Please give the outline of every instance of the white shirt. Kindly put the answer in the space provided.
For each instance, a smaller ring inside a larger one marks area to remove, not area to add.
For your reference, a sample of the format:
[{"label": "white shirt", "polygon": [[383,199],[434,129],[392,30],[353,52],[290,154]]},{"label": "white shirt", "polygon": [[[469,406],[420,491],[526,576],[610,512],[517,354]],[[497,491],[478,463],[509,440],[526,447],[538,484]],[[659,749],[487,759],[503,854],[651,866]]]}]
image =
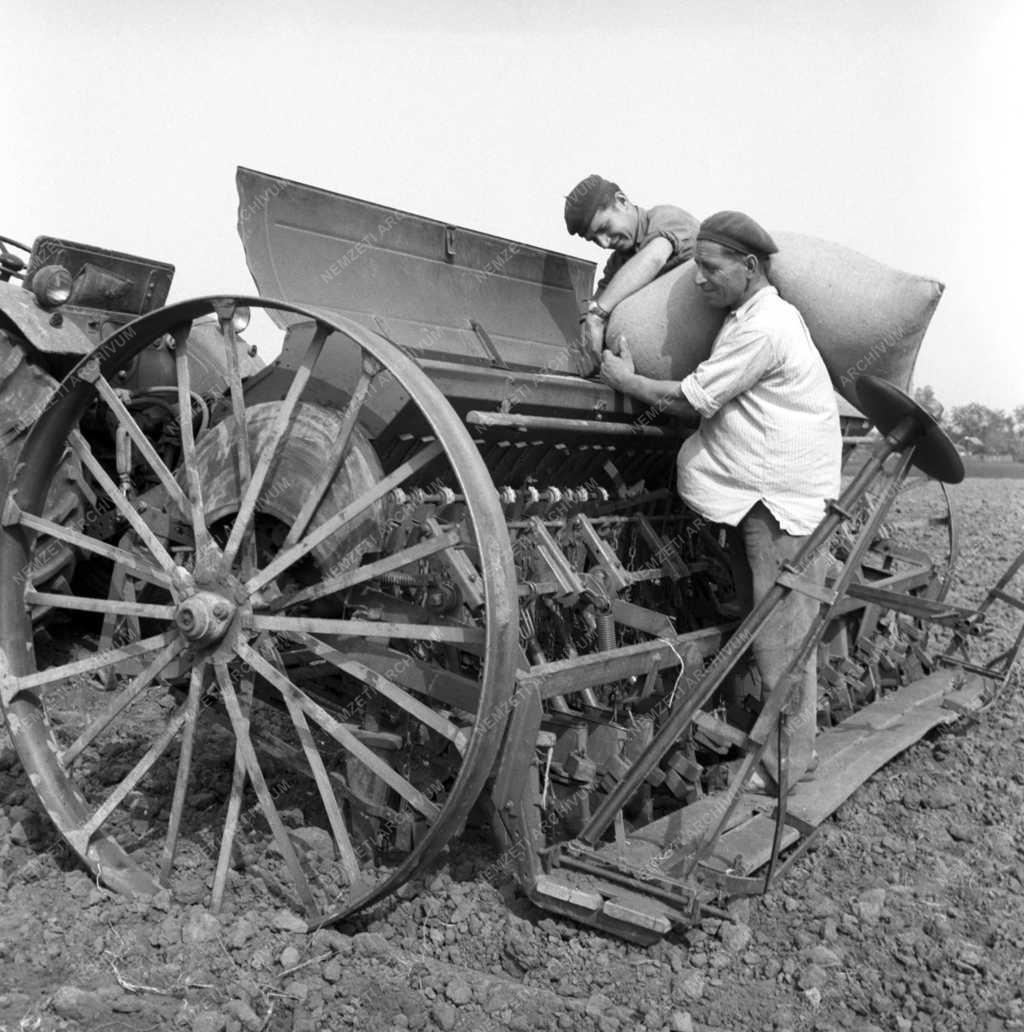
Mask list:
[{"label": "white shirt", "polygon": [[694,510],[713,522],[736,525],[757,502],[762,500],[786,533],[808,535],[824,516],[826,499],[838,497],[840,487],[841,437],[835,394],[822,359],[797,308],[780,298],[775,287],[765,286],[728,316],[715,340],[709,357],[681,382],[682,394],[702,417],[699,430],[685,441],[678,456],[678,491]]}]

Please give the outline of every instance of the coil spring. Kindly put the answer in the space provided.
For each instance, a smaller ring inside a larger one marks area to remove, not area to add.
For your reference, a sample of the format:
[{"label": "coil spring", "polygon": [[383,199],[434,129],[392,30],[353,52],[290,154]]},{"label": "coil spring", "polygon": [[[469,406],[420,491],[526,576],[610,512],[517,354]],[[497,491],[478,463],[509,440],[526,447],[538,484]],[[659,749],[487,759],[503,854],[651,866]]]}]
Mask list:
[{"label": "coil spring", "polygon": [[597,615],[597,635],[598,649],[602,651],[609,651],[616,648],[617,645],[614,618],[611,613],[602,613]]},{"label": "coil spring", "polygon": [[520,620],[519,627],[520,643],[524,644],[532,639],[536,636],[536,628],[534,616],[531,608],[525,606],[520,608]]},{"label": "coil spring", "polygon": [[393,586],[410,587],[416,587],[421,585],[421,580],[416,575],[396,572],[381,574],[381,580],[385,583]]}]

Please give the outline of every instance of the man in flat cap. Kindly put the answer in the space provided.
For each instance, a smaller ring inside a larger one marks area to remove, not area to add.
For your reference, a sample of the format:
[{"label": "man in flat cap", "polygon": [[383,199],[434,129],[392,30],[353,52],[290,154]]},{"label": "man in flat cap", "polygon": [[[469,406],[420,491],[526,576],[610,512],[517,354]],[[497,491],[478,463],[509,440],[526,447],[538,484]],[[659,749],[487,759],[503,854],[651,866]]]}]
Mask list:
[{"label": "man in flat cap", "polygon": [[[769,234],[747,215],[726,210],[701,222],[696,241],[696,282],[708,304],[728,312],[707,359],[682,381],[653,380],[636,374],[627,342],[622,343],[619,355],[604,351],[601,372],[603,380],[625,393],[701,424],[684,443],[678,457],[678,489],[684,501],[707,520],[738,527],[751,570],[754,605],[770,590],[783,564],[792,560],[825,513],[825,499],[839,497],[841,438],[835,394],[823,361],[797,308],[782,299],[769,281],[770,255],[778,251]],[[778,682],[817,613],[818,602],[795,590],[787,596],[752,646],[765,697]],[[788,783],[794,783],[812,766],[817,704],[816,658],[812,656],[803,672],[790,728]],[[779,779],[779,758],[774,734],[765,752],[761,781]],[[819,554],[801,574],[819,584],[824,582],[826,558]]]},{"label": "man in flat cap", "polygon": [[616,305],[664,272],[693,257],[698,221],[686,211],[671,205],[658,205],[647,210],[629,200],[617,184],[592,173],[576,185],[566,198],[564,214],[567,231],[613,251],[606,264],[600,281],[582,319],[584,356],[594,366],[600,363],[607,320]]}]

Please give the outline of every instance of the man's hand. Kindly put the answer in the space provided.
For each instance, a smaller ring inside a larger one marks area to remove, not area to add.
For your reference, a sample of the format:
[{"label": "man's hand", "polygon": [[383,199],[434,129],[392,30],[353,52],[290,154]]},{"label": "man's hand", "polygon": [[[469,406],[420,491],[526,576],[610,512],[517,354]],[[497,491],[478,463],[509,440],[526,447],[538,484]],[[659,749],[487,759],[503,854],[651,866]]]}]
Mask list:
[{"label": "man's hand", "polygon": [[604,341],[606,321],[597,315],[587,315],[584,320],[582,326],[583,343],[585,352],[592,358],[595,365],[600,364]]},{"label": "man's hand", "polygon": [[618,349],[618,355],[607,349],[603,351],[600,373],[601,379],[610,386],[618,390],[623,390],[625,382],[635,373],[635,364],[626,338],[621,336],[617,339]]}]

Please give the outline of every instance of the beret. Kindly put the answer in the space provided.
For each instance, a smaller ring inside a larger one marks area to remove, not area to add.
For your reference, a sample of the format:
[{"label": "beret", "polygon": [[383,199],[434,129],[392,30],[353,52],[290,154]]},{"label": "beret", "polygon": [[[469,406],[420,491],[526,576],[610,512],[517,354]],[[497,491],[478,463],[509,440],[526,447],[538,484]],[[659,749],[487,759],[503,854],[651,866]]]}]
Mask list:
[{"label": "beret", "polygon": [[700,225],[697,236],[697,241],[704,240],[713,242],[742,254],[751,254],[765,256],[775,253],[779,250],[771,237],[756,221],[741,212],[731,211],[720,211],[706,218]]},{"label": "beret", "polygon": [[597,210],[612,205],[616,193],[620,191],[620,186],[596,174],[591,174],[579,182],[566,197],[564,213],[566,228],[570,234],[585,236]]}]

